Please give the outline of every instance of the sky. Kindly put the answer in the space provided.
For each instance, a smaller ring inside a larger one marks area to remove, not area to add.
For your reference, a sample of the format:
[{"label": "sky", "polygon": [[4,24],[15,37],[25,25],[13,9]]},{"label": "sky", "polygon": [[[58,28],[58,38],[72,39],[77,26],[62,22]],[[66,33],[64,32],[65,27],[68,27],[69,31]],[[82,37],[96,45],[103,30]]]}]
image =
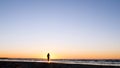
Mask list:
[{"label": "sky", "polygon": [[51,54],[51,58],[54,59],[120,59],[120,6],[120,0],[0,0],[0,57],[19,58],[46,58],[46,54],[49,53]]}]

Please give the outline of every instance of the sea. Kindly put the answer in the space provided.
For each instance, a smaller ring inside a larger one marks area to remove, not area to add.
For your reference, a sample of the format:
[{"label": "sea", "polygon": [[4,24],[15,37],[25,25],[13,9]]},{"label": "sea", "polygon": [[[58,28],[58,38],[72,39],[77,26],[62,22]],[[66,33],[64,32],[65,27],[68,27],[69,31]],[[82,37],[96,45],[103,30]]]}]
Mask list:
[{"label": "sea", "polygon": [[[54,59],[50,60],[50,62],[55,63],[59,63],[72,64],[81,64],[94,65],[98,65],[111,66],[120,66],[120,59]],[[0,59],[0,61],[9,61],[22,62],[49,62],[47,60],[43,59],[10,59],[6,58],[4,59]]]}]

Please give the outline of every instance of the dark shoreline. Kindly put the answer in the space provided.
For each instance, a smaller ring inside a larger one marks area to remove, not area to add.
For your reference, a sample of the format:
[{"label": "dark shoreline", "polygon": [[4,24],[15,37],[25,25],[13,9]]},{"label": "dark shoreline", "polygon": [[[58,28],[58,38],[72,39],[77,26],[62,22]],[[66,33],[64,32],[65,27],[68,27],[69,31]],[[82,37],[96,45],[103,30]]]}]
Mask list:
[{"label": "dark shoreline", "polygon": [[109,66],[95,65],[89,65],[85,64],[87,65],[83,64],[68,64],[60,63],[56,63],[50,62],[52,63],[42,62],[24,62],[10,61],[0,61],[0,68],[120,68],[120,66]]}]

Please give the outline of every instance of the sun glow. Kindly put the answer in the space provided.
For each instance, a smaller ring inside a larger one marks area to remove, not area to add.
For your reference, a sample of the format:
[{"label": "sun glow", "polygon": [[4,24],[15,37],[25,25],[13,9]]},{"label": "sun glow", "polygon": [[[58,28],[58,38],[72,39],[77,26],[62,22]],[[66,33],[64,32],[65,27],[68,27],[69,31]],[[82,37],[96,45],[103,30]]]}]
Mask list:
[{"label": "sun glow", "polygon": [[[49,53],[50,55],[50,59],[58,59],[58,58],[57,54],[53,53]],[[47,52],[45,53],[41,53],[40,56],[38,54],[39,58],[47,59]]]}]

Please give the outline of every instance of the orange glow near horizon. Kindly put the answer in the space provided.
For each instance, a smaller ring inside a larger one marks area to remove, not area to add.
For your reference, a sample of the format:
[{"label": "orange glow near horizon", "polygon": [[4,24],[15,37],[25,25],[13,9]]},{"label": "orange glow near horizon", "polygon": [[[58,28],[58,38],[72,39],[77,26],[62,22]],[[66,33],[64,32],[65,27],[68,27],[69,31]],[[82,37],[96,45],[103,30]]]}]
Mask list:
[{"label": "orange glow near horizon", "polygon": [[82,54],[76,55],[78,54],[73,54],[69,55],[65,54],[63,55],[59,55],[58,59],[59,58],[65,59],[63,58],[68,59],[120,59],[120,55],[116,54]]},{"label": "orange glow near horizon", "polygon": [[[66,53],[61,54],[57,55],[59,54],[51,54],[53,53],[50,54],[51,56],[50,55],[51,59],[120,59],[120,55],[116,53],[117,54],[113,53],[115,54],[106,54],[108,53],[100,54],[64,54]],[[37,54],[20,54],[16,53],[12,54],[8,53],[0,53],[0,57],[5,58],[3,57],[12,58],[42,58],[46,59],[46,54],[42,54],[41,56]],[[43,56],[42,57],[42,55],[43,55]]]}]

